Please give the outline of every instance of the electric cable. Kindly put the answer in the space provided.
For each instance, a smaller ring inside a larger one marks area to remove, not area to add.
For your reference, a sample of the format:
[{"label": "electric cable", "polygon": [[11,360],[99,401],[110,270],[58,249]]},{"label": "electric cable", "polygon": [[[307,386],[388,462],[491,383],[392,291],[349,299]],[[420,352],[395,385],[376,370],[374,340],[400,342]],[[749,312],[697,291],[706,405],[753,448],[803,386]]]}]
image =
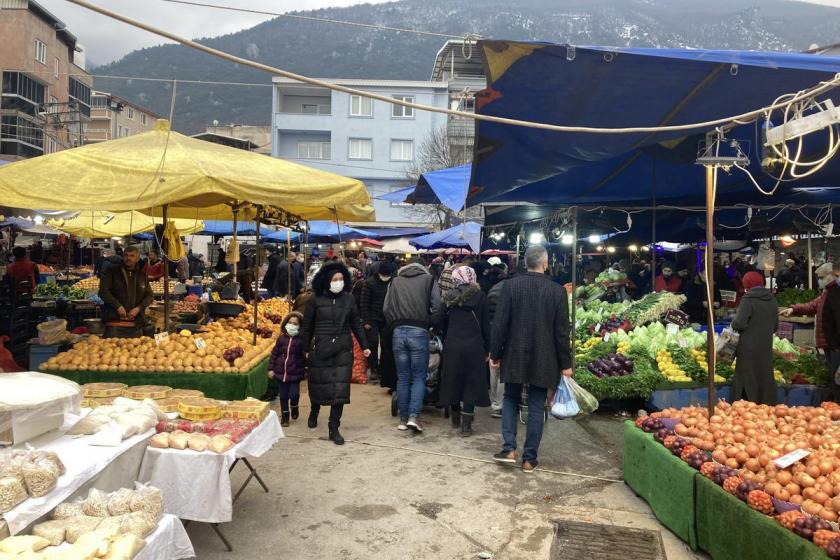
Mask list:
[{"label": "electric cable", "polygon": [[719,125],[729,124],[734,120],[742,121],[758,117],[768,112],[787,107],[805,98],[811,98],[836,88],[840,83],[840,74],[836,74],[831,80],[821,82],[805,92],[795,94],[791,100],[740,114],[703,122],[679,125],[631,127],[625,128],[608,128],[560,125],[478,114],[421,104],[344,86],[320,79],[310,77],[235,56],[117,13],[91,3],[86,0],[66,0],[76,5],[81,6],[111,18],[169,39],[181,44],[231,62],[250,67],[297,81],[353,95],[357,95],[384,102],[424,111],[452,115],[482,121],[559,132],[572,132],[594,134],[629,134],[684,131],[712,128]]}]

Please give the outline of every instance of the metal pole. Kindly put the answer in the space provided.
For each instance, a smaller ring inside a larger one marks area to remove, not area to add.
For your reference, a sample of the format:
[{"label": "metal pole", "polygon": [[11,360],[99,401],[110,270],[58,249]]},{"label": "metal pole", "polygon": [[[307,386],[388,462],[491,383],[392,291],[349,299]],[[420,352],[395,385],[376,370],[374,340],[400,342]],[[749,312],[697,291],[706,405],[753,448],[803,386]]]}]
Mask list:
[{"label": "metal pole", "polygon": [[813,289],[813,263],[812,254],[811,235],[812,234],[808,233],[807,244],[807,285],[809,290]]},{"label": "metal pole", "polygon": [[714,379],[716,360],[714,334],[714,310],[713,303],[714,283],[712,262],[714,242],[714,220],[715,183],[717,168],[713,166],[706,166],[706,260],[705,265],[707,298],[707,355],[708,369],[707,376],[708,398],[708,412],[710,419],[714,412],[716,397]]},{"label": "metal pole", "polygon": [[291,233],[290,229],[287,229],[287,244],[286,248],[287,272],[287,297],[292,300],[292,263],[290,258],[291,248],[290,233]]},{"label": "metal pole", "polygon": [[[169,328],[169,260],[164,256],[164,263],[163,288],[164,296],[163,300],[164,320],[164,332],[168,332]],[[165,231],[168,215],[168,205],[163,205],[162,210],[162,220]],[[173,248],[169,247],[168,254]]]},{"label": "metal pole", "polygon": [[232,208],[233,220],[233,248],[237,251],[237,255],[233,255],[231,258],[233,263],[233,283],[237,282],[238,262],[238,213],[239,211],[238,204],[234,204]]},{"label": "metal pole", "polygon": [[254,309],[253,326],[253,336],[252,345],[257,346],[257,332],[259,315],[258,314],[258,307],[260,299],[259,294],[259,281],[260,263],[262,252],[260,245],[260,225],[262,214],[262,206],[257,206],[257,210],[255,218],[256,224],[256,253],[254,261],[254,274],[255,288],[253,304]]},{"label": "metal pole", "polygon": [[516,239],[516,249],[515,266],[518,270],[518,268],[520,257],[520,249],[521,231],[521,227],[520,230],[517,234]]},{"label": "metal pole", "polygon": [[575,358],[577,337],[576,312],[576,307],[575,296],[577,284],[577,263],[578,241],[578,210],[575,206],[573,216],[573,235],[572,254],[571,273],[572,277],[571,310],[571,316],[570,320],[571,326],[572,370],[574,373],[576,366]]},{"label": "metal pole", "polygon": [[333,208],[337,230],[339,245],[340,259],[344,262],[345,256],[342,237],[340,229],[340,224],[337,212],[337,208],[334,206]]}]

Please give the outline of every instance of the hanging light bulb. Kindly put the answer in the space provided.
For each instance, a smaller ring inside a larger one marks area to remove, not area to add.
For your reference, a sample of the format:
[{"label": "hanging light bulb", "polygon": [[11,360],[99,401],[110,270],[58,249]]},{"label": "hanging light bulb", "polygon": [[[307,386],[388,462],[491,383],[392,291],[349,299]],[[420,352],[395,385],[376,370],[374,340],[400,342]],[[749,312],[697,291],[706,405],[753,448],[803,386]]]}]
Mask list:
[{"label": "hanging light bulb", "polygon": [[632,245],[628,246],[628,250],[632,252],[637,252],[638,250],[638,246],[634,244],[630,244]]},{"label": "hanging light bulb", "polygon": [[565,245],[572,245],[574,241],[574,239],[573,235],[569,234],[564,234],[561,239],[561,243]]},{"label": "hanging light bulb", "polygon": [[538,244],[542,243],[545,239],[543,233],[538,231],[533,231],[529,236],[529,243],[534,244]]},{"label": "hanging light bulb", "polygon": [[588,241],[593,244],[597,244],[600,240],[600,236],[596,234],[595,234],[588,236]]},{"label": "hanging light bulb", "polygon": [[607,252],[611,254],[616,252],[616,248],[612,246],[606,248]]},{"label": "hanging light bulb", "polygon": [[599,245],[596,247],[596,251],[598,252],[602,252],[604,249],[605,248],[601,245]]}]

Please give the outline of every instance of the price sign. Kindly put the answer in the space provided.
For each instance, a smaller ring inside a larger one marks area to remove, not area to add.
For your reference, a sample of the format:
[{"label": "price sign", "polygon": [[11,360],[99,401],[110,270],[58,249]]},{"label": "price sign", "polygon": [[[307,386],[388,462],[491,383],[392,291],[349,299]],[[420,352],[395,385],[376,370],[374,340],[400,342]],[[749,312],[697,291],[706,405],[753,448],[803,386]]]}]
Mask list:
[{"label": "price sign", "polygon": [[685,312],[675,309],[671,309],[665,314],[664,321],[667,323],[674,324],[680,327],[686,327],[689,323],[689,316]]},{"label": "price sign", "polygon": [[221,300],[220,296],[218,292],[212,292],[212,298],[214,302],[217,302]]},{"label": "price sign", "polygon": [[197,337],[192,339],[197,349],[202,349],[206,348],[206,342],[201,338]]},{"label": "price sign", "polygon": [[670,335],[676,335],[679,331],[679,326],[673,323],[670,323],[666,325],[666,333]]},{"label": "price sign", "polygon": [[775,465],[778,469],[784,469],[788,467],[810,455],[811,451],[803,449],[797,449],[789,453],[778,458],[773,461]]},{"label": "price sign", "polygon": [[601,328],[601,324],[599,323],[595,326],[594,331],[596,334],[600,332]]},{"label": "price sign", "polygon": [[167,332],[163,332],[159,333],[154,334],[155,343],[159,345],[169,340],[169,333]]},{"label": "price sign", "polygon": [[609,333],[606,333],[603,340],[605,341],[603,342],[608,342],[610,338],[611,333],[607,332]]}]

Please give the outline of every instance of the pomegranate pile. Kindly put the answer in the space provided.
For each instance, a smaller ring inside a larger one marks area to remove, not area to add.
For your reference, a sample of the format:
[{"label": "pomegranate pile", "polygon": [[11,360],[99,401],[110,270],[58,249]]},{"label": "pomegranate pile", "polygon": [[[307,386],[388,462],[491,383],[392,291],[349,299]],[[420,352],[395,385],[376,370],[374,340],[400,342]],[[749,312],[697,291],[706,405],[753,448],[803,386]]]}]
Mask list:
[{"label": "pomegranate pile", "polygon": [[[766,406],[744,401],[737,401],[731,404],[721,401],[710,418],[705,407],[672,408],[637,418],[636,425],[682,460],[760,513],[774,517],[782,526],[822,548],[830,558],[840,559],[840,535],[837,524],[840,511],[840,421],[840,404],[826,402],[819,407]],[[807,451],[807,456],[782,469],[774,461],[798,450]]]}]

